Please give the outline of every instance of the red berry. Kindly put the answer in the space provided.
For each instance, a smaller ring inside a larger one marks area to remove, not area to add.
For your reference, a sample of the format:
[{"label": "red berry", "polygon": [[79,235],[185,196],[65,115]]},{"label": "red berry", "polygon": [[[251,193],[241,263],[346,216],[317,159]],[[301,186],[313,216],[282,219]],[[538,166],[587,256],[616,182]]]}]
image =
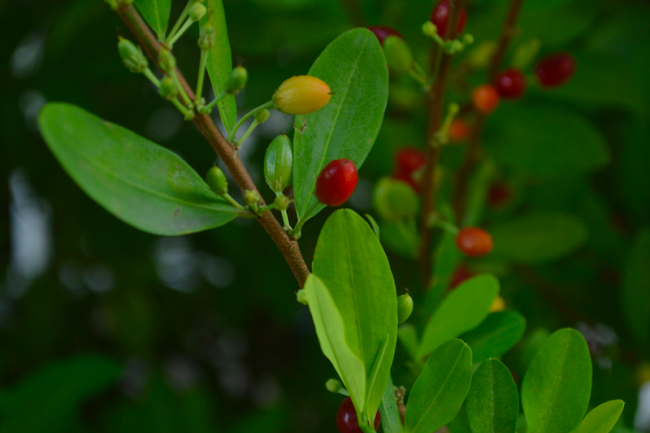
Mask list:
[{"label": "red berry", "polygon": [[519,69],[508,69],[500,74],[496,79],[494,83],[500,96],[509,99],[516,99],[522,96],[526,89],[526,77]]},{"label": "red berry", "polygon": [[497,207],[502,205],[509,201],[512,196],[512,191],[509,185],[505,183],[500,182],[492,184],[488,192],[488,203],[493,206]]},{"label": "red berry", "polygon": [[332,161],[324,167],[317,179],[315,195],[321,203],[331,206],[338,206],[345,202],[352,194],[356,188],[358,180],[358,176],[356,167],[354,163],[347,159],[338,159]]},{"label": "red berry", "polygon": [[489,84],[485,84],[474,89],[472,96],[473,104],[478,111],[484,114],[488,114],[495,110],[499,103],[499,94],[495,86]]},{"label": "red berry", "polygon": [[471,271],[464,265],[457,268],[452,276],[450,283],[450,288],[453,289],[455,288],[466,280],[476,275]]},{"label": "red berry", "polygon": [[547,57],[541,60],[536,67],[536,74],[540,83],[544,87],[553,87],[558,86],[564,83],[574,74],[576,67],[576,61],[570,54],[564,53],[559,53]]},{"label": "red berry", "polygon": [[471,132],[471,128],[467,122],[461,119],[454,119],[450,125],[448,133],[449,139],[453,142],[462,142],[470,136]]},{"label": "red berry", "polygon": [[[435,6],[431,14],[430,21],[437,26],[437,32],[440,37],[445,37],[449,15],[449,0],[441,0]],[[459,20],[457,32],[458,34],[462,33],[466,23],[467,16],[465,7],[462,9]]]},{"label": "red berry", "polygon": [[482,256],[488,254],[493,249],[493,240],[489,233],[477,227],[468,227],[460,230],[456,238],[456,243],[461,252],[468,256],[473,257]]},{"label": "red berry", "polygon": [[383,46],[384,41],[387,37],[392,35],[397,36],[403,39],[403,36],[396,30],[388,26],[371,26],[367,28],[376,35],[379,41],[382,46]]},{"label": "red berry", "polygon": [[[336,423],[339,433],[362,433],[361,427],[359,427],[357,415],[354,406],[350,397],[347,397],[341,404],[338,410],[336,418]],[[374,422],[375,431],[377,430],[380,424],[381,418],[378,410]]]},{"label": "red berry", "polygon": [[403,148],[398,151],[395,158],[398,172],[401,172],[411,174],[426,164],[426,154],[421,150],[414,148]]}]

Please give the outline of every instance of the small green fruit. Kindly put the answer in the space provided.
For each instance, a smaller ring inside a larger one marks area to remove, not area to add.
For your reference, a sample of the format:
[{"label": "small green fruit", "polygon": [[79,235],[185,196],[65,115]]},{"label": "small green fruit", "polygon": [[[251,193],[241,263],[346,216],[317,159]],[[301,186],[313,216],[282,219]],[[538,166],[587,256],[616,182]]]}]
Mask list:
[{"label": "small green fruit", "polygon": [[397,221],[414,217],[416,216],[419,209],[419,198],[416,192],[405,182],[391,178],[385,177],[378,182],[375,188],[373,200],[375,208],[382,219],[389,221]]},{"label": "small green fruit", "polygon": [[407,292],[406,294],[402,295],[397,298],[398,304],[398,324],[402,324],[409,318],[412,313],[414,305],[413,300]]},{"label": "small green fruit", "polygon": [[118,51],[126,67],[133,73],[142,73],[147,69],[148,65],[147,59],[142,52],[142,50],[129,40],[120,37],[118,43]]},{"label": "small green fruit", "polygon": [[231,74],[226,81],[225,86],[225,91],[230,94],[235,94],[245,87],[248,78],[247,71],[244,67],[240,66],[234,68]]},{"label": "small green fruit", "polygon": [[287,135],[283,134],[275,138],[269,146],[266,152],[264,164],[264,171],[265,179],[271,190],[277,193],[282,191],[290,185],[292,180],[293,157],[291,140]]},{"label": "small green fruit", "polygon": [[220,196],[226,194],[228,191],[228,183],[225,175],[223,171],[218,167],[214,166],[208,172],[206,176],[206,181],[214,193]]},{"label": "small green fruit", "polygon": [[282,194],[280,194],[275,198],[274,203],[277,209],[281,211],[285,211],[288,207],[291,201],[289,198]]},{"label": "small green fruit", "polygon": [[329,379],[326,383],[326,388],[329,392],[336,393],[343,389],[341,382],[335,379]]},{"label": "small green fruit", "polygon": [[399,72],[407,72],[413,68],[413,58],[411,50],[407,43],[402,38],[392,35],[387,37],[384,41],[383,47],[388,66]]},{"label": "small green fruit", "polygon": [[159,90],[160,95],[164,98],[170,100],[174,98],[178,93],[173,81],[170,77],[166,76],[161,80]]},{"label": "small green fruit", "polygon": [[199,2],[195,2],[190,9],[189,14],[190,19],[196,22],[200,20],[206,14],[207,10],[205,6]]},{"label": "small green fruit", "polygon": [[165,72],[171,72],[175,68],[176,64],[176,60],[173,54],[168,50],[163,48],[159,54],[159,64],[161,69]]},{"label": "small green fruit", "polygon": [[264,109],[260,111],[255,115],[255,121],[259,124],[261,124],[268,120],[270,116],[270,113],[268,109]]}]

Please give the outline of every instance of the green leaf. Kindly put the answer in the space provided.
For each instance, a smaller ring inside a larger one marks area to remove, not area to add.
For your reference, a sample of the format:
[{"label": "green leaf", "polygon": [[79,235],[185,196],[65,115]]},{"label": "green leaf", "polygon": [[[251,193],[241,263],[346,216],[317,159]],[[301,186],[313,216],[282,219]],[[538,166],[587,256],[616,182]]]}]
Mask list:
[{"label": "green leaf", "polygon": [[118,378],[121,372],[121,367],[112,361],[101,357],[88,355],[50,364],[36,371],[12,389],[3,392],[0,407],[3,433],[36,433],[50,431],[63,431],[73,419],[80,403],[92,396],[110,387]]},{"label": "green leaf", "polygon": [[586,242],[588,234],[586,225],[581,219],[572,215],[554,212],[530,214],[495,227],[490,231],[494,241],[493,256],[518,262],[534,264],[558,259],[573,252]]},{"label": "green leaf", "polygon": [[135,0],[135,5],[148,24],[149,24],[156,34],[159,40],[164,40],[168,26],[171,8],[171,0]]},{"label": "green leaf", "polygon": [[443,343],[478,326],[487,316],[492,303],[499,293],[499,282],[494,276],[485,274],[474,277],[464,282],[448,295],[427,323],[418,352],[418,358],[422,359]]},{"label": "green leaf", "polygon": [[566,328],[553,333],[536,354],[525,375],[522,387],[522,404],[528,423],[528,431],[538,433],[555,433],[564,431],[568,432],[577,427],[583,418],[587,409],[590,397],[592,376],[592,368],[589,350],[586,341],[578,331]]},{"label": "green leaf", "polygon": [[629,327],[638,341],[644,345],[650,344],[650,229],[644,229],[638,236],[628,255],[623,278],[622,300],[624,315]]},{"label": "green leaf", "polygon": [[519,400],[516,383],[507,367],[497,360],[489,360],[481,364],[474,374],[472,381],[471,388],[467,397],[467,412],[470,425],[473,433],[515,433],[519,412]]},{"label": "green leaf", "polygon": [[417,331],[414,325],[407,323],[398,327],[398,337],[404,346],[408,353],[414,360],[417,359],[419,344],[418,340]]},{"label": "green leaf", "polygon": [[[360,28],[348,31],[329,44],[310,69],[309,74],[325,81],[333,93],[330,101],[324,108],[306,116],[296,116],[295,121],[296,133],[294,139],[294,192],[298,216],[301,220],[318,201],[314,195],[316,178],[325,166],[334,159],[346,158],[354,162],[359,170],[370,151],[380,129],[388,95],[388,71],[382,48],[373,33],[366,29]],[[318,211],[325,205],[319,204]]]},{"label": "green leaf", "polygon": [[[209,20],[215,31],[215,43],[208,55],[206,64],[207,70],[215,95],[217,95],[223,90],[225,82],[232,72],[232,57],[225,16],[222,0],[207,0],[207,4],[208,12],[201,21],[202,26],[206,24]],[[228,95],[216,104],[217,105],[223,125],[228,132],[235,126],[237,119],[237,109],[234,95]]]},{"label": "green leaf", "polygon": [[602,404],[590,411],[578,427],[571,433],[609,433],[617,422],[624,408],[625,403],[621,400],[614,400]]},{"label": "green leaf", "polygon": [[382,243],[390,250],[405,257],[412,259],[416,256],[419,243],[419,233],[415,224],[410,224],[406,221],[381,221],[380,226],[382,237]]},{"label": "green leaf", "polygon": [[144,231],[160,235],[178,235],[196,232],[224,225],[236,217],[236,209],[221,198],[215,195],[196,172],[177,155],[124,128],[101,119],[76,106],[59,103],[50,103],[43,108],[39,116],[40,130],[47,144],[67,172],[86,193],[110,212],[125,222]]},{"label": "green leaf", "polygon": [[405,429],[410,433],[431,433],[451,421],[459,411],[464,400],[469,390],[472,376],[472,358],[471,349],[460,340],[454,339],[445,343],[436,349],[428,359],[422,372],[414,384],[408,400],[405,418]]},{"label": "green leaf", "polygon": [[381,420],[382,429],[384,433],[403,433],[403,428],[396,401],[395,390],[392,379],[389,375],[380,406]]},{"label": "green leaf", "polygon": [[388,260],[375,234],[362,217],[349,210],[339,210],[331,215],[322,230],[314,253],[313,272],[321,278],[329,290],[343,321],[347,343],[353,353],[364,363],[366,376],[365,405],[353,400],[356,408],[369,420],[373,419],[381,400],[390,371],[395,350],[397,335],[397,299],[395,285]]},{"label": "green leaf", "polygon": [[503,311],[490,314],[483,323],[473,330],[458,337],[466,342],[472,350],[474,363],[482,362],[490,358],[494,358],[499,357],[512,348],[522,337],[526,328],[526,320],[520,313],[512,311]]}]

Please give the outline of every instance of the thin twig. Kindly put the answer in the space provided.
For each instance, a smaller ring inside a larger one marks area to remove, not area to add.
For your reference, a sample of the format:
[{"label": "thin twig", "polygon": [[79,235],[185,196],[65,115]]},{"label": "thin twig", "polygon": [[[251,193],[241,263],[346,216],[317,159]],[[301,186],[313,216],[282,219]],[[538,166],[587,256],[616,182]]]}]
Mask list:
[{"label": "thin twig", "polygon": [[[250,190],[258,192],[256,187],[248,172],[234,148],[223,136],[209,116],[196,113],[193,122],[202,133],[227,167],[241,191]],[[289,237],[271,212],[266,212],[256,218],[276,244],[292,270],[299,285],[302,288],[310,272],[301,254],[298,243]],[[136,37],[154,63],[158,66],[157,61],[161,46],[136,9],[131,4],[118,9],[119,15]],[[194,93],[177,67],[176,74],[182,86],[192,101],[196,98]],[[261,207],[266,205],[261,198],[259,205]]]}]

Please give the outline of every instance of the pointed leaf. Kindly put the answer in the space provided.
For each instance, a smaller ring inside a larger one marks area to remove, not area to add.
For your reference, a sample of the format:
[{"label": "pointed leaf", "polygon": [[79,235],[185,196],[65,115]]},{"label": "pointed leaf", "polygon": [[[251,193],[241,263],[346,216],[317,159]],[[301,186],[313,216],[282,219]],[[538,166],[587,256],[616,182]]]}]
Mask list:
[{"label": "pointed leaf", "polygon": [[159,40],[163,40],[167,31],[171,8],[171,0],[135,0],[135,4],[140,13],[156,34]]},{"label": "pointed leaf", "polygon": [[101,119],[76,106],[52,102],[44,107],[39,116],[40,129],[47,144],[67,172],[86,193],[110,212],[128,224],[150,233],[170,236],[196,232],[220,226],[236,218],[236,209],[220,197],[216,196],[196,172],[177,155],[124,128]]},{"label": "pointed leaf", "polygon": [[515,433],[519,412],[519,399],[517,387],[511,374],[507,367],[497,360],[489,360],[481,364],[474,374],[466,405],[468,418],[473,433]]},{"label": "pointed leaf", "polygon": [[458,337],[466,342],[472,350],[474,363],[478,363],[491,358],[499,357],[505,353],[515,345],[522,337],[526,328],[526,320],[520,313],[512,311],[503,311],[490,314],[483,323],[473,330]]},{"label": "pointed leaf", "polygon": [[602,404],[590,411],[578,427],[571,433],[608,433],[612,430],[619,418],[624,408],[625,403],[621,400],[614,400]]}]

